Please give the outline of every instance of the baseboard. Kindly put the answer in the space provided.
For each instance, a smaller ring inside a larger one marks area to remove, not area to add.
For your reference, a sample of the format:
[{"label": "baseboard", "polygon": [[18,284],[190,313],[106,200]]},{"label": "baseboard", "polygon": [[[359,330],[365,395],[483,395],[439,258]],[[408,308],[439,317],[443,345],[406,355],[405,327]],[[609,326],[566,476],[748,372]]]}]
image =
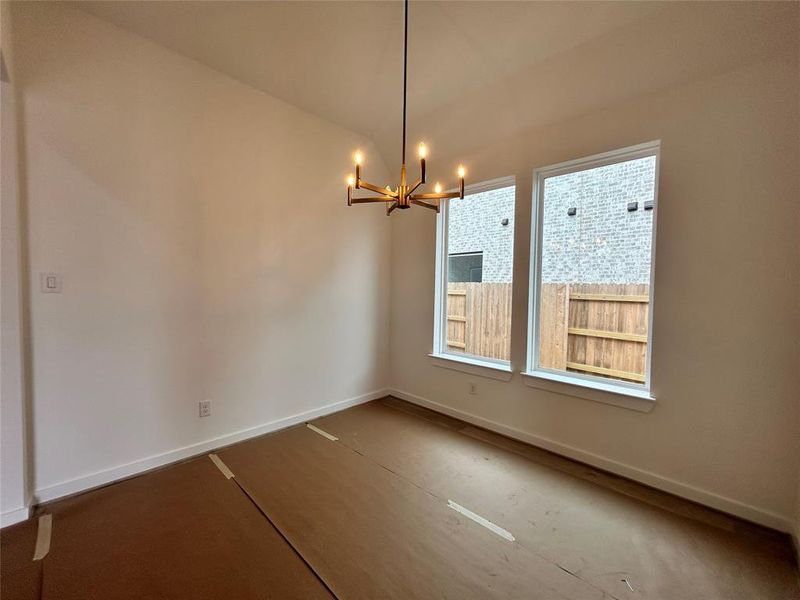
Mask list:
[{"label": "baseboard", "polygon": [[[628,478],[650,486],[771,528],[797,535],[796,525],[792,519],[668,478],[527,432],[394,388],[378,390],[266,423],[83,476],[36,490],[33,504],[50,501],[114,482],[155,468],[254,437],[272,432],[382,397],[388,394],[500,434]],[[1,523],[4,527],[28,518],[30,509],[23,507],[1,513]]]},{"label": "baseboard", "polygon": [[0,527],[5,527],[26,520],[29,516],[29,508],[25,506],[0,513]]},{"label": "baseboard", "polygon": [[329,404],[321,407],[272,421],[249,428],[186,446],[59,483],[35,490],[34,504],[51,501],[62,497],[71,495],[127,478],[140,473],[257,436],[272,432],[360,404],[389,395],[388,389],[381,389],[358,396]]},{"label": "baseboard", "polygon": [[395,388],[390,388],[389,393],[398,398],[447,415],[500,434],[630,479],[652,487],[782,532],[794,533],[796,526],[792,519],[748,504],[622,463],[543,437],[520,430]]}]

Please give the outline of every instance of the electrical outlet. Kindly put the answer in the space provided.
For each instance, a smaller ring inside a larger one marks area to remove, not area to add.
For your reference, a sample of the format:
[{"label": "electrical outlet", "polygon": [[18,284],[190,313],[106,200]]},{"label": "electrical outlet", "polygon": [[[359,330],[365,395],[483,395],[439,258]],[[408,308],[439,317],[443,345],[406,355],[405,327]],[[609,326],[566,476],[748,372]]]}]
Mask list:
[{"label": "electrical outlet", "polygon": [[199,401],[199,417],[207,417],[211,415],[211,400]]},{"label": "electrical outlet", "polygon": [[477,395],[477,384],[470,382],[469,387],[469,394],[472,395]]}]

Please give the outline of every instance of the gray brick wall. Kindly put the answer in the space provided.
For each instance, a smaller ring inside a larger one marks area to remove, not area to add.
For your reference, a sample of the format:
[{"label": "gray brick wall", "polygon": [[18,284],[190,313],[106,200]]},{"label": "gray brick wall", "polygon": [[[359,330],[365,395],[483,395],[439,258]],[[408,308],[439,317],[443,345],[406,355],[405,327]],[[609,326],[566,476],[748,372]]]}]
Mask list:
[{"label": "gray brick wall", "polygon": [[[471,252],[483,252],[483,282],[512,282],[514,216],[515,208],[515,187],[511,186],[467,196],[463,199],[449,200],[449,226],[448,253],[453,254]],[[502,225],[503,219],[508,219],[508,225]]]},{"label": "gray brick wall", "polygon": [[[644,210],[644,203],[653,200],[655,177],[655,157],[648,157],[551,178],[545,180],[542,281],[546,283],[649,283],[653,210]],[[515,187],[510,186],[449,201],[449,254],[483,252],[483,282],[512,282]],[[628,202],[638,202],[637,210],[631,213],[627,210]],[[576,216],[568,216],[568,208],[576,208]],[[502,226],[502,220],[508,218],[508,225]]]},{"label": "gray brick wall", "polygon": [[[545,203],[544,208],[542,282],[622,283],[650,283],[650,254],[653,210],[644,210],[644,202],[653,200],[655,173],[655,156],[545,179]],[[638,210],[628,213],[628,202],[638,202]],[[568,216],[568,208],[576,208],[576,216]]]}]

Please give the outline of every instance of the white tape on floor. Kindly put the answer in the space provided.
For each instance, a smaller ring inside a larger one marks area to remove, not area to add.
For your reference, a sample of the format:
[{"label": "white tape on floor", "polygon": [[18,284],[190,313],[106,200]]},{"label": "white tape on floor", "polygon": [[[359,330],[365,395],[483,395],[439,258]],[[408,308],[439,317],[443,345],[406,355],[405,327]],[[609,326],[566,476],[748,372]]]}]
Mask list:
[{"label": "white tape on floor", "polygon": [[496,534],[510,541],[515,541],[514,537],[511,533],[488,520],[460,505],[448,499],[448,506],[454,510],[462,514],[470,519],[492,531]]},{"label": "white tape on floor", "polygon": [[324,431],[309,423],[306,424],[308,428],[325,437],[331,441],[338,441],[338,438]]},{"label": "white tape on floor", "polygon": [[232,472],[216,454],[212,453],[208,455],[212,462],[213,462],[228,480],[234,477],[234,475]]},{"label": "white tape on floor", "polygon": [[39,517],[38,526],[37,537],[33,559],[35,562],[42,559],[49,553],[52,528],[52,514],[47,514]]}]

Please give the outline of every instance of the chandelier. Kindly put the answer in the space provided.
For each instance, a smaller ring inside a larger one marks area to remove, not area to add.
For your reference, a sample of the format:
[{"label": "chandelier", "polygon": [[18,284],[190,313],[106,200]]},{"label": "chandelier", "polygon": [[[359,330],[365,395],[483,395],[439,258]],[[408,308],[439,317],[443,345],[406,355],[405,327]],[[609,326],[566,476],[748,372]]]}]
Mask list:
[{"label": "chandelier", "polygon": [[[355,175],[350,175],[347,180],[347,204],[385,203],[387,217],[396,209],[408,209],[412,204],[434,210],[438,213],[441,199],[464,198],[464,186],[465,168],[460,165],[457,170],[459,181],[459,190],[452,192],[443,192],[440,183],[435,184],[433,193],[415,193],[420,186],[426,183],[426,158],[427,150],[424,143],[420,143],[418,149],[420,164],[420,177],[411,184],[407,184],[406,155],[406,122],[408,55],[408,0],[405,0],[404,33],[403,99],[402,159],[399,185],[394,190],[389,186],[381,187],[362,180],[360,171],[364,156],[359,150],[354,153]],[[380,195],[375,196],[353,197],[353,189],[367,189]]]}]

